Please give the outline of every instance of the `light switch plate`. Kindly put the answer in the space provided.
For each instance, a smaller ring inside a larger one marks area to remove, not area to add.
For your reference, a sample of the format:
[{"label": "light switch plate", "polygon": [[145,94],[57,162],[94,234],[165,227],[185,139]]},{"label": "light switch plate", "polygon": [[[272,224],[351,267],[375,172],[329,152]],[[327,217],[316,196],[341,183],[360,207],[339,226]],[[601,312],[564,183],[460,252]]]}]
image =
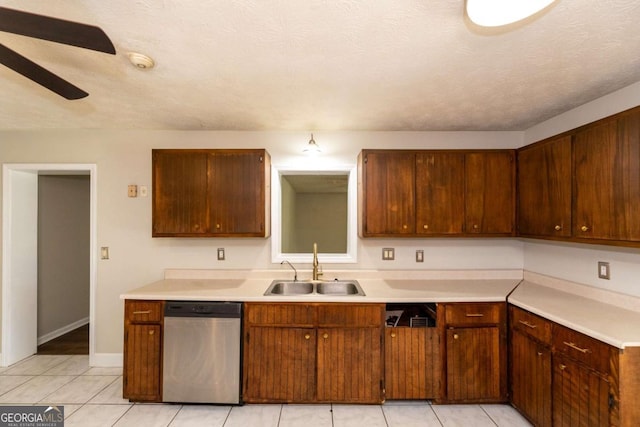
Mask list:
[{"label": "light switch plate", "polygon": [[394,248],[383,248],[382,251],[382,260],[394,260],[395,258],[395,252]]},{"label": "light switch plate", "polygon": [[424,251],[422,250],[416,250],[416,262],[424,262]]},{"label": "light switch plate", "polygon": [[223,248],[218,248],[217,251],[217,258],[220,262],[221,261],[225,260],[225,249]]},{"label": "light switch plate", "polygon": [[601,279],[610,280],[610,267],[609,262],[598,262],[598,277]]}]

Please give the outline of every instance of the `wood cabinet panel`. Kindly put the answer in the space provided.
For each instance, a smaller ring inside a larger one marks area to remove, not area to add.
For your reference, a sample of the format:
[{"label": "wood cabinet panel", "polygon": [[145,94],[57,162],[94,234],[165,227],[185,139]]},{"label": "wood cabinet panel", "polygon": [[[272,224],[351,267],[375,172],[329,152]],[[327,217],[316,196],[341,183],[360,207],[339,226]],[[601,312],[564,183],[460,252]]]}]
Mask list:
[{"label": "wood cabinet panel", "polygon": [[422,328],[397,327],[385,329],[385,380],[386,398],[390,400],[397,399],[432,399],[439,397],[439,390],[441,371],[438,332],[436,328]]},{"label": "wood cabinet panel", "polygon": [[552,357],[550,347],[542,345],[517,329],[513,329],[511,336],[511,398],[513,405],[521,411],[534,425],[543,427],[552,425],[552,412],[551,365]]},{"label": "wood cabinet panel", "polygon": [[553,368],[553,426],[565,427],[581,425],[590,426],[609,426],[609,383],[602,375],[595,372],[562,355],[554,355]]},{"label": "wood cabinet panel", "polygon": [[510,151],[486,152],[474,152],[465,154],[465,205],[466,209],[465,232],[493,235],[513,235],[515,218],[515,175],[514,152]]},{"label": "wood cabinet panel", "polygon": [[416,233],[430,235],[462,234],[464,229],[465,200],[464,195],[464,154],[460,152],[417,152],[416,157],[416,176],[415,180],[416,192]]},{"label": "wood cabinet panel", "polygon": [[250,327],[245,335],[245,348],[244,383],[243,399],[247,402],[311,402],[315,399],[316,379],[316,330],[307,328],[279,327]]},{"label": "wood cabinet panel", "polygon": [[206,233],[209,228],[209,215],[207,199],[208,185],[208,156],[206,151],[154,150],[152,156],[153,160],[152,193],[152,228],[154,236],[161,236],[171,234],[186,234],[193,235]]},{"label": "wood cabinet panel", "polygon": [[498,327],[481,327],[479,328],[451,328],[446,330],[447,392],[447,400],[455,402],[496,401],[503,399],[501,391],[501,364],[505,362],[501,359],[499,346],[500,340]]},{"label": "wood cabinet panel", "polygon": [[511,326],[515,329],[519,330],[520,332],[533,338],[548,346],[551,345],[553,322],[514,306],[509,306]]},{"label": "wood cabinet panel", "polygon": [[251,303],[245,305],[245,321],[247,325],[296,326],[314,327],[317,322],[317,313],[315,304],[295,303]]},{"label": "wood cabinet panel", "polygon": [[396,151],[366,151],[362,153],[363,158],[360,163],[360,167],[364,169],[362,176],[363,181],[361,215],[362,225],[362,234],[368,237],[415,234],[415,156],[414,152]]},{"label": "wood cabinet panel", "polygon": [[571,237],[571,210],[572,164],[571,135],[564,135],[525,147],[518,152],[518,231],[521,235],[567,237]]},{"label": "wood cabinet panel", "polygon": [[603,374],[608,374],[610,369],[610,351],[611,347],[607,344],[576,331],[560,325],[555,325],[553,335],[553,344],[554,348],[557,353],[563,353],[577,361],[582,363]]},{"label": "wood cabinet panel", "polygon": [[317,401],[325,402],[381,403],[384,399],[382,386],[383,376],[381,330],[376,328],[319,328],[318,333],[318,374]]},{"label": "wood cabinet panel", "polygon": [[155,402],[161,401],[162,395],[162,344],[163,322],[163,302],[159,301],[125,300],[124,336],[123,357],[123,397],[132,401]]},{"label": "wood cabinet panel", "polygon": [[380,328],[384,323],[384,306],[380,304],[350,304],[347,306],[340,304],[322,304],[317,306],[318,314],[318,325],[322,327],[330,326],[357,327],[371,327]]},{"label": "wood cabinet panel", "polygon": [[445,306],[445,321],[447,325],[462,325],[485,324],[499,324],[504,318],[503,312],[504,310],[504,304],[486,303],[452,303]]},{"label": "wood cabinet panel", "polygon": [[267,237],[270,231],[270,156],[265,150],[255,149],[155,149],[152,154],[153,162],[153,198],[152,203],[153,237]]}]

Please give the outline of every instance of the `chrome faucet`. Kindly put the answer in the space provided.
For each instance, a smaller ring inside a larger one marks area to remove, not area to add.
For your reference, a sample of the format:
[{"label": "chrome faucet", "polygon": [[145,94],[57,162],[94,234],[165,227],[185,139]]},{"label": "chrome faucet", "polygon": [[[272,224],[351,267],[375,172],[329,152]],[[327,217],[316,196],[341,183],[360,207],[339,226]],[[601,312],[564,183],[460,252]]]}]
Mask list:
[{"label": "chrome faucet", "polygon": [[319,280],[319,276],[323,275],[321,268],[319,270],[319,264],[317,254],[317,245],[315,242],[313,245],[313,268],[312,279],[315,280]]},{"label": "chrome faucet", "polygon": [[286,260],[285,260],[281,262],[281,265],[285,263],[287,263],[294,271],[294,282],[298,281],[297,280],[297,271],[293,265],[290,262]]}]

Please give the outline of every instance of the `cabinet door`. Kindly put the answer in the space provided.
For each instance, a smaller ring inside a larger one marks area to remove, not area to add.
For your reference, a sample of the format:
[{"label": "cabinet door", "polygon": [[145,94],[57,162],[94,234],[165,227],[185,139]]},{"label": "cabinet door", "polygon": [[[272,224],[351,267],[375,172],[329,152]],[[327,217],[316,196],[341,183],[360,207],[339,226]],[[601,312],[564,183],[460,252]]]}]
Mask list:
[{"label": "cabinet door", "polygon": [[416,154],[416,234],[462,234],[464,226],[464,154],[453,152],[427,152]]},{"label": "cabinet door", "polygon": [[196,236],[207,232],[209,227],[207,207],[208,189],[208,163],[206,151],[154,150],[153,154],[152,233],[154,237],[178,235],[189,235]]},{"label": "cabinet door", "polygon": [[587,426],[609,426],[609,384],[607,380],[593,371],[582,366],[568,358],[554,354],[553,365],[553,425],[557,427],[582,425]]},{"label": "cabinet door", "polygon": [[514,153],[510,151],[501,151],[499,152],[482,152],[466,153],[465,158],[465,203],[466,207],[465,232],[475,234],[487,234],[512,235],[514,231],[515,205],[515,174]]},{"label": "cabinet door", "polygon": [[501,367],[502,361],[500,355],[500,336],[498,327],[480,327],[476,328],[450,328],[446,330],[446,369],[447,401],[497,401],[501,399]]},{"label": "cabinet door", "polygon": [[615,118],[594,124],[576,133],[574,143],[574,167],[575,171],[574,190],[574,237],[590,239],[629,240],[640,240],[640,226],[637,219],[639,213],[640,181],[638,168],[640,167],[640,150],[639,146],[640,124],[639,114],[635,112],[621,115]]},{"label": "cabinet door", "polygon": [[210,209],[211,217],[211,234],[227,234],[264,237],[266,228],[265,193],[265,155],[263,151],[235,152],[216,150],[210,154],[210,163],[212,178],[210,182],[211,188],[210,192],[212,196]]},{"label": "cabinet door", "polygon": [[440,381],[439,344],[437,328],[419,328],[397,327],[395,328],[385,328],[385,379],[386,399],[411,399],[415,400],[437,398]]},{"label": "cabinet door", "polygon": [[512,330],[511,351],[511,360],[512,402],[535,426],[551,426],[552,417],[551,412],[551,352],[549,348],[545,347],[531,339],[517,330]]},{"label": "cabinet door", "polygon": [[161,326],[157,324],[130,324],[126,326],[125,335],[123,379],[123,396],[134,401],[146,401],[157,402],[161,401]]},{"label": "cabinet door", "polygon": [[363,205],[362,210],[363,236],[387,236],[413,234],[415,230],[415,154],[411,152],[377,152],[365,151],[363,161]]},{"label": "cabinet door", "polygon": [[383,375],[381,333],[381,328],[318,328],[318,360],[317,401],[325,402],[381,403],[383,399],[382,387]]},{"label": "cabinet door", "polygon": [[250,327],[245,336],[245,343],[244,386],[243,399],[247,402],[310,402],[314,400],[316,385],[315,379],[316,353],[316,330],[304,328],[260,327]]},{"label": "cabinet door", "polygon": [[518,232],[523,235],[571,237],[571,136],[567,135],[522,149],[518,153]]}]

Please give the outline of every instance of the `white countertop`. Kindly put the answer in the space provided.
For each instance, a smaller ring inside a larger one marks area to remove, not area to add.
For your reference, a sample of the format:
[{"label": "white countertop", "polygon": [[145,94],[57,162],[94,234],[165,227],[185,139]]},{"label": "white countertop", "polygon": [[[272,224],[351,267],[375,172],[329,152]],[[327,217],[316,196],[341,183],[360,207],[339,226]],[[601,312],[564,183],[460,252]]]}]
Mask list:
[{"label": "white countertop", "polygon": [[520,281],[519,279],[473,280],[392,280],[370,279],[358,280],[366,296],[328,296],[315,294],[283,296],[265,296],[264,293],[272,281],[268,279],[164,279],[133,290],[121,295],[121,299],[166,300],[222,301],[321,302],[368,302],[372,303],[389,302],[477,302],[506,301],[506,297]]},{"label": "white countertop", "polygon": [[[548,280],[538,275],[525,275],[525,279],[507,299],[510,303],[536,314],[621,349],[640,346],[640,312],[633,309],[628,303],[626,307],[616,304],[618,299],[633,300],[637,298],[613,293],[604,291],[573,283],[565,283],[559,280]],[[536,283],[531,280],[538,280],[543,283]]]}]

